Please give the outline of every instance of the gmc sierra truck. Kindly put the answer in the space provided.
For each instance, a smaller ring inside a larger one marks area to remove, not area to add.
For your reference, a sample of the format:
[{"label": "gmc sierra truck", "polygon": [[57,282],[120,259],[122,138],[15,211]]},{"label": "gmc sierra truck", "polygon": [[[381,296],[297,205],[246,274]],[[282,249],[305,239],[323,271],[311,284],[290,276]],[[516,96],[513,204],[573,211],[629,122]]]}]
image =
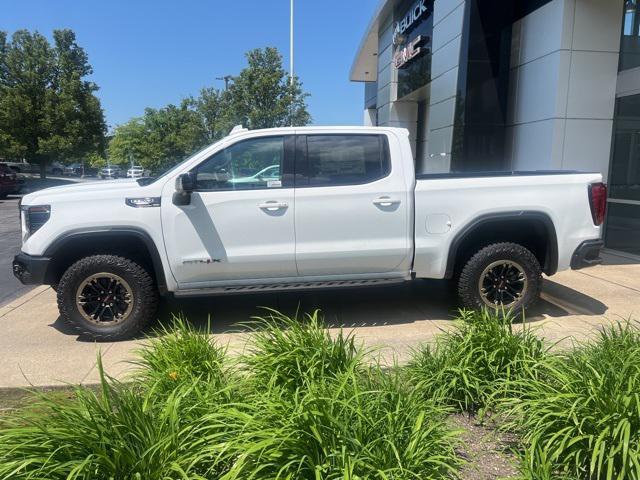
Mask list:
[{"label": "gmc sierra truck", "polygon": [[122,339],[133,335],[155,316],[160,294],[181,297],[304,289],[357,287],[390,284],[424,278],[456,280],[461,305],[470,308],[492,307],[523,311],[539,297],[543,275],[600,263],[601,231],[606,205],[606,188],[600,174],[571,172],[526,172],[416,175],[407,130],[382,127],[326,127],[284,128],[250,131],[236,127],[229,136],[197,153],[159,177],[97,182],[50,188],[26,195],[20,205],[23,241],[22,250],[13,261],[13,274],[25,284],[48,284],[56,290],[60,315],[79,332],[100,340]]}]

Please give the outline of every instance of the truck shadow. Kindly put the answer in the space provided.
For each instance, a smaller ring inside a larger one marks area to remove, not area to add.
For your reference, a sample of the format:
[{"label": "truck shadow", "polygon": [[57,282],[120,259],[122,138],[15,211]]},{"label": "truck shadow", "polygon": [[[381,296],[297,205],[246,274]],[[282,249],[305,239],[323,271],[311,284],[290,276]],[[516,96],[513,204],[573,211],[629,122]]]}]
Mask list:
[{"label": "truck shadow", "polygon": [[[376,327],[409,324],[420,321],[445,321],[454,319],[457,312],[457,299],[454,283],[426,280],[420,280],[402,285],[394,286],[299,292],[252,294],[186,299],[166,299],[162,301],[157,322],[152,323],[138,338],[155,337],[160,324],[170,326],[175,316],[186,318],[196,328],[207,329],[213,334],[249,332],[254,327],[250,323],[260,317],[269,316],[271,310],[298,317],[320,310],[327,326],[331,328],[346,328]],[[541,300],[528,312],[527,323],[536,323],[548,317],[559,318],[580,315],[596,316],[605,314],[607,306],[600,301],[558,283],[545,278]],[[75,336],[75,332],[58,319],[52,326],[64,334]],[[78,341],[90,341],[79,336]]]},{"label": "truck shadow", "polygon": [[[425,280],[394,286],[321,291],[257,294],[164,301],[159,312],[159,322],[170,325],[173,315],[182,316],[200,328],[208,328],[213,333],[227,333],[249,331],[252,318],[268,316],[273,309],[290,316],[300,316],[320,310],[327,325],[332,328],[349,328],[397,325],[433,320],[451,320],[456,316],[458,308],[457,298],[454,283]],[[608,307],[596,299],[545,278],[541,300],[528,313],[526,322],[536,322],[548,317],[559,318],[575,315],[603,315]]]}]

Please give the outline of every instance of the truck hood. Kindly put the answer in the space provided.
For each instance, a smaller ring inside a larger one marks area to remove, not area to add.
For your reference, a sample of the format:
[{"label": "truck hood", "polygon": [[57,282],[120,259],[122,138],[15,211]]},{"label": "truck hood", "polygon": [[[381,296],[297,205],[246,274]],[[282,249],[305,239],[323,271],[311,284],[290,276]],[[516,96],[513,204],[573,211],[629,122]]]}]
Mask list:
[{"label": "truck hood", "polygon": [[82,182],[78,182],[73,184],[53,187],[42,189],[24,196],[22,200],[22,205],[46,204],[60,200],[98,200],[102,198],[124,197],[134,192],[142,192],[148,190],[148,187],[142,187],[137,183],[135,179],[119,179],[117,180]]}]

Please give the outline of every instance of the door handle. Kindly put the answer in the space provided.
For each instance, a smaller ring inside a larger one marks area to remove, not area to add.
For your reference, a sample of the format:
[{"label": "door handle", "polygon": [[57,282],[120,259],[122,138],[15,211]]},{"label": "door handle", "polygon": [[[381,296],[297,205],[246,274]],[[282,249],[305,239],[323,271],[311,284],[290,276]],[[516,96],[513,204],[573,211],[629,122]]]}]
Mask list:
[{"label": "door handle", "polygon": [[261,203],[257,206],[261,209],[271,211],[275,211],[287,208],[288,204],[284,202],[272,201],[269,201]]},{"label": "door handle", "polygon": [[373,204],[375,205],[387,207],[397,204],[399,204],[402,202],[398,199],[395,199],[388,196],[383,196],[373,200]]}]

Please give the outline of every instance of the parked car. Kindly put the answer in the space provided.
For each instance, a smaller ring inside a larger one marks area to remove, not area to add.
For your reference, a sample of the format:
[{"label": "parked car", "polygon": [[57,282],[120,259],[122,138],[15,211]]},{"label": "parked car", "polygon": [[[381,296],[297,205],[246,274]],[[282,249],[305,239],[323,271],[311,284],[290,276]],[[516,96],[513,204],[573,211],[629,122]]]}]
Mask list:
[{"label": "parked car", "polygon": [[79,163],[74,163],[69,165],[65,165],[63,169],[63,174],[66,176],[79,176],[83,175],[83,171],[84,169],[83,164]]},{"label": "parked car", "polygon": [[53,162],[49,164],[48,164],[46,169],[48,174],[50,174],[54,176],[62,176],[64,173],[66,166],[59,162]]},{"label": "parked car", "polygon": [[[561,270],[583,268],[600,263],[601,236],[606,204],[606,188],[599,173],[559,172],[512,172],[489,174],[415,174],[408,130],[388,127],[306,127],[251,131],[235,128],[228,137],[198,153],[156,179],[107,184],[83,184],[38,191],[25,196],[22,203],[23,246],[13,262],[14,275],[24,283],[56,285],[60,316],[78,331],[99,340],[129,338],[155,316],[159,294],[179,297],[394,284],[423,278],[456,280],[460,305],[471,308],[503,308],[520,312],[539,298],[543,273],[550,276]],[[258,173],[273,165],[281,166],[277,180],[260,179]],[[256,179],[250,183],[236,183],[234,172]]]},{"label": "parked car", "polygon": [[116,179],[122,177],[122,170],[117,166],[108,166],[110,167],[105,167],[99,170],[98,175],[99,179],[111,178]]},{"label": "parked car", "polygon": [[39,172],[39,166],[31,164],[25,161],[17,162],[10,162],[8,161],[3,163],[16,173],[35,173]]},{"label": "parked car", "polygon": [[140,166],[133,166],[129,169],[128,169],[126,174],[127,178],[137,178],[146,177],[150,176],[150,172],[142,167]]},{"label": "parked car", "polygon": [[17,176],[14,170],[13,170],[5,163],[0,163],[0,199],[5,199],[8,195],[13,194],[19,194],[22,188],[23,184]]}]

